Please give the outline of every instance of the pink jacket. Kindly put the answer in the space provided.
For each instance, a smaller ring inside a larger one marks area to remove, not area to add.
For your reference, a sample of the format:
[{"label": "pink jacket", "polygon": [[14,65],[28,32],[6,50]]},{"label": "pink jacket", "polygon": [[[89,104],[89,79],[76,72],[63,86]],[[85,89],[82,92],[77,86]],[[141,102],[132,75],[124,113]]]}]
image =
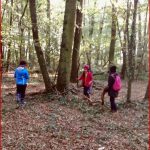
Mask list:
[{"label": "pink jacket", "polygon": [[80,80],[82,80],[82,85],[88,87],[92,86],[93,80],[93,76],[92,72],[87,72],[86,78],[84,73],[85,72],[83,72],[79,79]]}]

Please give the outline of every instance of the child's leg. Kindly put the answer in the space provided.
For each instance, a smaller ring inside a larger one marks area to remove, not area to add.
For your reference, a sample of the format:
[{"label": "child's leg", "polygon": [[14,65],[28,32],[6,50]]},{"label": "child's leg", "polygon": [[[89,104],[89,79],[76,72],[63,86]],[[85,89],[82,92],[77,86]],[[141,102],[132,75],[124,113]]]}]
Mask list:
[{"label": "child's leg", "polygon": [[91,103],[90,96],[90,87],[85,87],[84,85],[84,94],[87,100]]},{"label": "child's leg", "polygon": [[111,111],[117,111],[117,107],[115,102],[115,98],[111,96],[110,97],[110,101],[111,107]]},{"label": "child's leg", "polygon": [[24,102],[26,88],[27,85],[22,85],[21,88],[21,105],[25,104],[25,100]]},{"label": "child's leg", "polygon": [[21,98],[21,94],[20,85],[16,85],[16,99],[17,103],[20,103]]}]

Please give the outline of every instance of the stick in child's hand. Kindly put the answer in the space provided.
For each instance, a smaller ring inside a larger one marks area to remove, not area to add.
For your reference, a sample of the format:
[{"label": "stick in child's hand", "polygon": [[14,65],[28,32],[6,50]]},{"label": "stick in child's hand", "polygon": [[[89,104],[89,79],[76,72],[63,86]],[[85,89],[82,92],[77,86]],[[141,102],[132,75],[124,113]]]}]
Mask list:
[{"label": "stick in child's hand", "polygon": [[105,87],[101,95],[101,99],[102,103],[100,104],[104,105],[104,97],[106,93],[107,91],[108,93],[108,87]]}]

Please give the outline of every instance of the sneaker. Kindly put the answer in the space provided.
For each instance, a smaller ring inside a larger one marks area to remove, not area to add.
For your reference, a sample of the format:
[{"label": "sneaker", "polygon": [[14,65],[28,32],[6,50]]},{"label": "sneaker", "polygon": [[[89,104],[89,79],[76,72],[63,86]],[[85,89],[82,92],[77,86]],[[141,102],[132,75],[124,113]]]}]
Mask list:
[{"label": "sneaker", "polygon": [[21,105],[22,108],[25,107],[26,103],[27,102],[23,102]]}]

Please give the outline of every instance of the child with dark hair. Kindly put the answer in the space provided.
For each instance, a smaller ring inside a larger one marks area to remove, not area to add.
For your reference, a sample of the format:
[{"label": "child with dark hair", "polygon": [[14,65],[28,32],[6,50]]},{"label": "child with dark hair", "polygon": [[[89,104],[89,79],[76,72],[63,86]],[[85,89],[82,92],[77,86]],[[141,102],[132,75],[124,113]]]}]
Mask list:
[{"label": "child with dark hair", "polygon": [[116,73],[116,66],[111,66],[109,69],[108,84],[104,89],[101,97],[102,101],[102,106],[104,103],[104,97],[105,93],[109,92],[108,93],[108,94],[110,97],[111,110],[112,112],[116,112],[117,111],[117,107],[115,101],[115,99],[118,95],[119,90],[114,90],[113,86],[115,82],[115,78],[119,75]]},{"label": "child with dark hair", "polygon": [[89,65],[84,65],[83,69],[84,67],[84,70],[82,74],[78,79],[78,80],[82,80],[83,92],[85,96],[86,96],[90,103],[91,103],[90,97],[92,84],[93,84],[93,77],[92,72],[88,69],[90,69]]},{"label": "child with dark hair", "polygon": [[17,87],[16,92],[17,100],[16,98],[18,105],[19,103],[19,106],[23,107],[25,104],[26,103],[24,99],[25,97],[25,93],[27,85],[29,78],[29,74],[27,68],[26,70],[26,65],[27,65],[26,61],[22,60],[19,65],[15,70],[14,76],[16,83],[16,89]]}]

